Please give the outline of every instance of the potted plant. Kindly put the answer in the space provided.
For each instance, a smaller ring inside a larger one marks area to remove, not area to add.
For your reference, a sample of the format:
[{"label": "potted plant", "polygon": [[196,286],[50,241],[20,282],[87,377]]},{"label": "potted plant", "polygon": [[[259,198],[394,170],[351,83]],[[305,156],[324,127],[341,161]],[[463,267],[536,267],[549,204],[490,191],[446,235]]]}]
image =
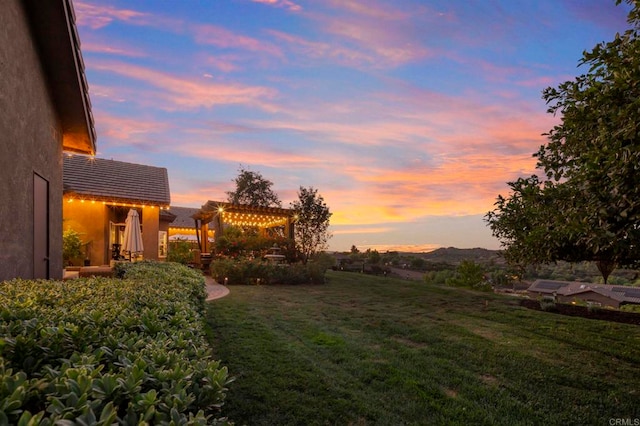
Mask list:
[{"label": "potted plant", "polygon": [[82,254],[82,243],[79,235],[74,229],[69,228],[63,232],[63,256],[64,262],[66,266],[70,266],[73,260],[79,258]]}]

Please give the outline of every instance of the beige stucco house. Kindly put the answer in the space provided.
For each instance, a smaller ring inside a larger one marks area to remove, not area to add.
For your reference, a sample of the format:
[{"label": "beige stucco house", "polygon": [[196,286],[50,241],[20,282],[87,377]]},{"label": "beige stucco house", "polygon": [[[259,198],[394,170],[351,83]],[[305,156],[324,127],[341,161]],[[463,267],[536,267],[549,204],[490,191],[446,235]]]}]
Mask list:
[{"label": "beige stucco house", "polygon": [[96,148],[96,137],[73,8],[70,0],[3,0],[0,9],[0,262],[0,281],[17,277],[28,278],[62,278],[63,267],[62,252],[62,167],[63,151],[94,155]]},{"label": "beige stucco house", "polygon": [[108,265],[118,253],[118,244],[122,244],[126,217],[130,209],[136,209],[141,219],[143,244],[144,248],[143,259],[162,260],[167,255],[168,224],[176,218],[167,211],[170,204],[170,194],[167,169],[164,168],[99,158],[74,155],[64,157],[64,183],[63,228],[76,230],[85,245],[85,256],[91,265]]}]

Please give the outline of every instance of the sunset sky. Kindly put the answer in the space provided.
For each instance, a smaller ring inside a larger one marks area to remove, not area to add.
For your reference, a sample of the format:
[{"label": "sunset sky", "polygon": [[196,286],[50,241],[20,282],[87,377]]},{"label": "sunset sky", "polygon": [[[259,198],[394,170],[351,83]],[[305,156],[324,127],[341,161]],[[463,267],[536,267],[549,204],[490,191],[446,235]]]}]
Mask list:
[{"label": "sunset sky", "polygon": [[117,1],[73,1],[98,135],[98,157],[168,168],[173,206],[199,207],[208,200],[224,201],[241,166],[270,179],[285,208],[295,199],[299,186],[317,188],[332,212],[330,250],[362,249],[423,251],[443,246],[499,248],[483,219],[499,194],[507,195],[507,182],[535,172],[532,155],[545,140],[544,135],[559,119],[548,114],[540,92],[587,71],[577,66],[583,52],[625,30],[628,7],[616,5],[612,0],[204,0],[160,1],[125,0]]}]

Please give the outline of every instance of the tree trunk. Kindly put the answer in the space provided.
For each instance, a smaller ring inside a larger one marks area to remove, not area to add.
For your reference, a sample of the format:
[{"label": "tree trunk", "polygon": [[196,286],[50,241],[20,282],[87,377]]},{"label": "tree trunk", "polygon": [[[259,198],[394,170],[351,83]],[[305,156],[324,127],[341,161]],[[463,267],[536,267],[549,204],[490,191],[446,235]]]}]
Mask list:
[{"label": "tree trunk", "polygon": [[596,265],[602,276],[604,281],[604,284],[607,284],[608,278],[611,273],[615,270],[616,266],[616,263],[612,261],[608,260],[599,260],[601,261],[596,261]]}]

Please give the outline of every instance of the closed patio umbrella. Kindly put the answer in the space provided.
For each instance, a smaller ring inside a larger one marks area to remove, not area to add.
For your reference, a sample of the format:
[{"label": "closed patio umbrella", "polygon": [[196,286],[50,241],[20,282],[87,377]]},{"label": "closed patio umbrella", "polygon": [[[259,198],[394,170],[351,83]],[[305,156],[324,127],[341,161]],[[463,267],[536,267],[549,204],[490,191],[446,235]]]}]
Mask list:
[{"label": "closed patio umbrella", "polygon": [[125,223],[124,236],[122,247],[122,251],[129,253],[129,260],[133,257],[135,258],[137,253],[144,252],[143,243],[141,233],[141,229],[139,216],[137,210],[133,209],[130,209]]}]

